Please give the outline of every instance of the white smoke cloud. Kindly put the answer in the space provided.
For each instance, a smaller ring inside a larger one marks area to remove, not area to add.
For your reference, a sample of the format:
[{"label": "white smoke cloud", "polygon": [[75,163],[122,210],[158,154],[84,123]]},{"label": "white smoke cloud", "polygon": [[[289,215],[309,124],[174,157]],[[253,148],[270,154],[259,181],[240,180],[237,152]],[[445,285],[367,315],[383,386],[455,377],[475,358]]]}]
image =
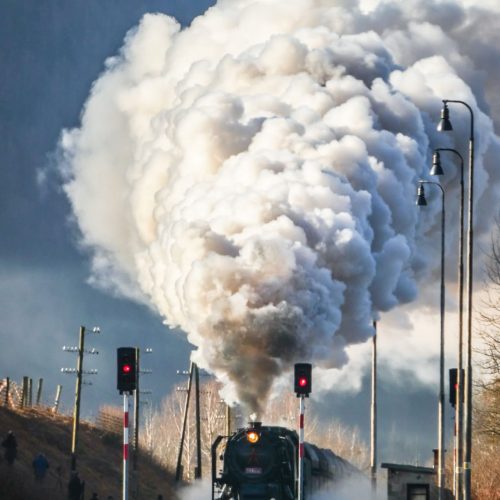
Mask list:
[{"label": "white smoke cloud", "polygon": [[[432,146],[461,147],[467,130],[467,115],[455,108],[456,134],[446,139],[434,132],[442,97],[467,100],[475,109],[477,133],[477,206],[498,201],[498,172],[494,163],[500,145],[485,107],[491,83],[479,70],[483,61],[471,59],[479,43],[464,42],[471,23],[484,19],[487,10],[467,10],[457,2],[418,1],[410,8],[391,2],[363,6],[365,13],[348,1],[222,0],[183,31],[173,19],[158,14],[145,16],[137,28],[128,34],[120,55],[108,60],[106,70],[95,83],[84,110],[80,129],[65,131],[61,139],[65,188],[81,231],[83,244],[94,250],[93,282],[152,305],[170,326],[180,326],[197,349],[194,359],[226,383],[226,398],[238,400],[252,410],[260,410],[276,378],[298,361],[308,360],[325,369],[345,367],[351,347],[364,342],[373,334],[372,322],[380,313],[415,299],[419,277],[439,263],[436,247],[440,204],[436,202],[420,213],[414,205],[416,181],[426,174]],[[449,201],[458,197],[457,169],[450,160],[444,182]],[[482,212],[478,232],[488,229],[490,220]],[[448,248],[456,248],[456,234],[448,234]],[[459,227],[454,211],[447,227]],[[500,60],[497,50],[489,54]]]},{"label": "white smoke cloud", "polygon": [[211,497],[212,491],[212,483],[207,479],[196,481],[190,485],[182,488],[178,491],[179,497],[183,500],[198,500],[201,498],[207,498]]},{"label": "white smoke cloud", "polygon": [[314,500],[355,500],[373,498],[380,500],[385,500],[387,497],[386,492],[378,491],[383,489],[379,487],[375,495],[370,484],[364,477],[354,476],[352,477],[338,481],[331,485],[327,488],[313,494],[311,498]]}]

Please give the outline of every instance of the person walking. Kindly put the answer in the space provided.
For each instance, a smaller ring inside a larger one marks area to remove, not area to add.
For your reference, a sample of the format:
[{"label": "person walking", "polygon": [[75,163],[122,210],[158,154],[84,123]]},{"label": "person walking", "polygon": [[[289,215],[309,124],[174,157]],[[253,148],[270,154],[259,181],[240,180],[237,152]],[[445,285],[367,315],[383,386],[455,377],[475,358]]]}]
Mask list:
[{"label": "person walking", "polygon": [[83,483],[80,479],[77,471],[72,471],[70,480],[68,484],[68,500],[81,500],[82,495],[84,487]]},{"label": "person walking", "polygon": [[61,465],[58,465],[55,470],[56,470],[57,477],[56,478],[56,483],[59,490],[62,490],[63,488],[63,483],[62,478],[63,470]]},{"label": "person walking", "polygon": [[49,467],[49,463],[47,459],[41,451],[34,459],[32,463],[33,471],[34,469],[35,480],[41,482],[45,479],[46,472]]},{"label": "person walking", "polygon": [[10,430],[7,435],[5,439],[2,441],[2,445],[5,449],[4,456],[9,465],[13,465],[14,462],[17,456],[17,441],[12,430]]}]

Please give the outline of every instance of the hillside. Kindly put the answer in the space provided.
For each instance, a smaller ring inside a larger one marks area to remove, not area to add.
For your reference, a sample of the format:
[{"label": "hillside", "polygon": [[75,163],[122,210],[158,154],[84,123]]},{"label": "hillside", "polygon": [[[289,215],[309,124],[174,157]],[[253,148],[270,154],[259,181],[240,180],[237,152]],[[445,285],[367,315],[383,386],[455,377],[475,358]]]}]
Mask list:
[{"label": "hillside", "polygon": [[[3,456],[3,447],[0,458],[0,500],[66,500],[70,468],[70,454],[72,419],[66,416],[54,415],[47,410],[31,408],[20,411],[0,407],[0,437],[2,441],[9,430],[14,431],[18,444],[18,458],[12,467],[8,465]],[[77,461],[77,467],[81,479],[85,480],[85,499],[90,498],[93,492],[97,492],[100,499],[106,500],[109,494],[115,499],[121,498],[122,464],[121,436],[107,433],[85,422],[81,422],[80,427]],[[138,465],[139,484],[132,474],[130,478],[130,499],[156,500],[160,492],[165,500],[177,498],[172,487],[173,482],[172,474],[143,456]],[[43,483],[35,483],[32,465],[33,457],[43,451],[51,466]],[[62,468],[59,478],[57,468]]]}]

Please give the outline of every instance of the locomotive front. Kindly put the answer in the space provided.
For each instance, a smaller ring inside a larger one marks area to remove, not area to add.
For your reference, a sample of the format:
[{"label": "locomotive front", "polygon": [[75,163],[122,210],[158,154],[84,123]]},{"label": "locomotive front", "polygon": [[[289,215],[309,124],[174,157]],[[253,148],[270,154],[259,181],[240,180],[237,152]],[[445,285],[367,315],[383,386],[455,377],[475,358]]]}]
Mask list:
[{"label": "locomotive front", "polygon": [[252,423],[247,429],[241,429],[228,440],[224,455],[224,465],[222,481],[226,486],[226,498],[234,498],[240,500],[255,498],[283,500],[294,499],[295,462],[297,441],[296,433],[287,429],[278,427],[264,427],[259,423]]}]

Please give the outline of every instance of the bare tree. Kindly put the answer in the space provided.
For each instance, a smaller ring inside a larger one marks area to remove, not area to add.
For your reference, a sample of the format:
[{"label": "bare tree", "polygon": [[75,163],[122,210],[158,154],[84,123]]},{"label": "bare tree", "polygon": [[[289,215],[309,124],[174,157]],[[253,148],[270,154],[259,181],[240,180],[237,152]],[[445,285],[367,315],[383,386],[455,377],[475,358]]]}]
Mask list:
[{"label": "bare tree", "polygon": [[355,427],[350,427],[337,421],[334,421],[319,429],[313,439],[317,442],[321,443],[322,447],[332,449],[336,454],[352,463],[362,470],[368,468],[370,461],[369,449],[366,443],[362,440],[359,430]]},{"label": "bare tree", "polygon": [[[153,411],[145,420],[143,433],[149,453],[163,465],[173,470],[176,466],[182,428],[186,392],[175,390],[164,399],[159,409]],[[202,467],[206,474],[209,469],[211,457],[211,445],[217,435],[222,434],[224,430],[224,414],[219,393],[220,385],[213,381],[201,385],[200,392],[201,435],[202,450]],[[195,405],[190,403],[183,452],[184,479],[190,480],[194,478],[194,468],[196,464],[196,424]]]},{"label": "bare tree", "polygon": [[182,423],[182,414],[185,396],[185,393],[174,390],[172,393],[163,400],[158,410],[153,410],[148,423],[143,432],[147,437],[147,441],[151,444],[150,453],[158,462],[172,470],[176,469],[175,468]]},{"label": "bare tree", "polygon": [[[298,426],[299,404],[297,397],[292,393],[285,393],[269,402],[266,411],[262,417],[263,422],[268,425],[276,425],[296,429]],[[312,441],[318,428],[318,421],[313,411],[309,411],[314,407],[309,401],[306,404],[307,408],[306,417],[306,424],[304,427],[306,441]]]},{"label": "bare tree", "polygon": [[497,223],[497,230],[492,239],[491,251],[486,268],[487,280],[486,295],[480,313],[480,319],[482,328],[479,334],[482,341],[482,348],[480,349],[481,359],[480,367],[483,374],[477,385],[479,389],[475,407],[477,427],[480,433],[490,438],[500,445],[500,218]]},{"label": "bare tree", "polygon": [[154,431],[153,426],[153,419],[154,413],[153,406],[150,404],[143,409],[143,417],[142,421],[143,423],[143,427],[139,437],[141,437],[140,446],[145,449],[148,453],[152,454],[153,446]]},{"label": "bare tree", "polygon": [[472,489],[473,497],[479,500],[500,500],[500,326],[500,219],[497,219],[497,226],[492,238],[491,250],[486,268],[485,298],[479,313],[481,328],[479,335],[483,344],[479,350],[480,357],[479,367],[482,373],[476,384],[477,391],[474,401],[473,458],[475,474],[472,475]]},{"label": "bare tree", "polygon": [[206,470],[210,466],[211,456],[211,446],[216,437],[225,433],[225,404],[221,399],[219,394],[220,384],[212,380],[202,385],[201,409],[202,417],[202,463]]}]

